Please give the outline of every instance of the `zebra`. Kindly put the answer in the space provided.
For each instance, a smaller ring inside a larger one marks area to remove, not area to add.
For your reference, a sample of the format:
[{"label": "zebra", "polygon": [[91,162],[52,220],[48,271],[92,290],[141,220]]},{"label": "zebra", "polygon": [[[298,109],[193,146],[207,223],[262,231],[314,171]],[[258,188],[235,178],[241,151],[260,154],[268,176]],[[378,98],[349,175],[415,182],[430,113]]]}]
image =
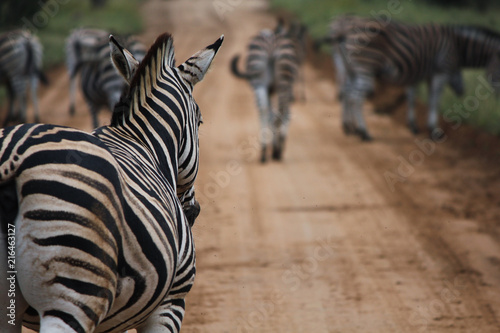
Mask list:
[{"label": "zebra", "polygon": [[[103,30],[95,29],[80,28],[73,31],[67,39],[66,44],[66,63],[70,79],[70,114],[74,116],[75,110],[76,76],[80,73],[80,85],[86,102],[90,110],[92,116],[93,126],[95,128],[99,126],[97,115],[100,108],[106,107],[112,110],[114,106],[118,101],[122,92],[125,88],[125,83],[114,69],[109,57],[108,32]],[[121,42],[134,56],[139,61],[144,57],[146,50],[143,44],[138,41],[136,37],[132,36],[128,36],[120,39]]]},{"label": "zebra", "polygon": [[[357,43],[369,43],[371,38],[379,33],[388,23],[376,18],[368,18],[351,15],[340,15],[333,20],[329,28],[329,34],[324,38],[316,42],[316,49],[322,44],[327,43],[332,46],[332,59],[335,69],[335,74],[337,85],[340,89],[338,97],[341,101],[345,93],[346,84],[348,72],[348,64],[349,60],[345,58],[345,41],[349,34],[356,35]],[[407,125],[414,134],[420,133],[419,132],[415,119],[415,103],[416,89],[419,83],[415,83],[406,87],[406,95],[408,103],[407,118]],[[449,74],[448,83],[457,96],[462,96],[464,93],[464,86],[461,71],[458,70]],[[343,109],[343,128],[347,135],[356,131],[352,125],[354,121],[346,121],[352,116],[346,108]],[[425,78],[428,82],[430,77]],[[429,111],[429,116],[433,113]]]},{"label": "zebra", "polygon": [[35,122],[39,122],[39,113],[37,100],[38,80],[47,85],[48,81],[42,70],[42,61],[43,51],[42,46],[38,38],[26,30],[14,30],[0,34],[0,83],[6,84],[9,102],[8,112],[3,124],[5,126],[12,121],[26,122],[27,93],[27,88],[29,84],[31,88],[31,96],[34,109],[34,116]]},{"label": "zebra", "polygon": [[[185,218],[179,198],[194,194],[193,185],[198,168],[198,128],[202,121],[201,112],[192,95],[194,85],[202,80],[223,41],[224,35],[176,68],[172,36],[166,33],[159,36],[140,63],[110,35],[111,58],[116,69],[129,85],[117,104],[111,125],[101,127],[90,133],[66,127],[42,124],[26,124],[0,129],[0,184],[15,184],[19,207],[15,222],[16,256],[15,260],[16,314],[12,325],[0,320],[0,332],[21,332],[21,324],[42,332],[121,332],[134,328],[141,332],[179,332],[185,310],[185,297],[191,288],[195,277],[195,254],[190,222]],[[0,238],[0,293],[7,295],[11,268],[7,267],[7,238]],[[4,296],[0,299],[1,308],[9,307],[9,299]],[[1,230],[11,230],[12,226],[2,221]]]},{"label": "zebra", "polygon": [[[430,94],[429,105],[428,129],[431,137],[436,138],[442,135],[442,130],[437,128],[437,112],[440,96],[445,84],[449,83],[457,94],[463,94],[463,85],[460,70],[467,67],[486,67],[489,75],[493,78],[493,83],[500,80],[499,68],[495,67],[500,39],[498,34],[482,27],[429,24],[423,25],[406,25],[394,22],[390,22],[368,34],[364,31],[352,31],[345,35],[345,40],[340,44],[342,59],[345,65],[347,75],[343,90],[346,95],[343,101],[343,127],[346,132],[356,132],[364,140],[371,140],[362,115],[362,107],[364,100],[374,89],[374,82],[376,78],[386,83],[406,86],[410,86],[409,92],[414,91],[414,86],[423,79],[428,81]],[[410,107],[409,118],[410,128],[414,121]]]},{"label": "zebra", "polygon": [[[297,76],[296,74],[297,85],[300,85],[300,100],[304,102],[306,101],[305,84],[305,76],[303,68],[303,65],[306,59],[308,47],[308,40],[307,27],[303,24],[299,22],[295,21],[290,24],[288,35],[294,43],[296,53],[297,65]],[[277,29],[279,30],[284,24],[280,19]],[[294,95],[292,97],[292,101],[296,101]]]},{"label": "zebra", "polygon": [[[261,163],[265,163],[267,159],[267,148],[272,143],[272,159],[281,161],[290,119],[289,105],[293,98],[293,84],[297,75],[299,62],[297,58],[296,43],[290,35],[289,30],[283,27],[281,21],[274,31],[269,29],[263,29],[256,36],[252,38],[248,46],[248,53],[246,63],[246,72],[241,72],[238,68],[239,55],[235,55],[231,62],[231,71],[238,78],[247,80],[252,87],[254,92],[261,126],[260,138],[261,150]],[[273,106],[273,97],[276,97],[277,111]]]}]

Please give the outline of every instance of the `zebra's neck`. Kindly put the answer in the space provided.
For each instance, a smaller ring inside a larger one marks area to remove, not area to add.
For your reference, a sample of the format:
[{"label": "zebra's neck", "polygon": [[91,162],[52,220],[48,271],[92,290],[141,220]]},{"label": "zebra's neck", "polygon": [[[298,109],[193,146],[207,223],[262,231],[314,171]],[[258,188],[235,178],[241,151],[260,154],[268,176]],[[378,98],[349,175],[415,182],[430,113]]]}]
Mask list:
[{"label": "zebra's neck", "polygon": [[[187,87],[182,84],[182,80],[174,68],[169,67],[164,55],[158,53],[155,58],[146,60],[150,68],[142,69],[142,73],[132,85],[131,91],[123,97],[115,107],[111,127],[116,129],[115,133],[132,138],[141,146],[148,150],[154,160],[153,162],[166,177],[174,188],[176,187],[177,176],[179,164],[179,151],[184,135],[184,130],[187,116],[188,102],[185,95]],[[161,65],[162,70],[155,69]]]},{"label": "zebra's neck", "polygon": [[500,46],[500,34],[486,28],[470,26],[455,26],[453,29],[457,43],[458,49],[458,53],[460,57],[460,65],[464,67],[485,67],[489,62],[497,51]]}]

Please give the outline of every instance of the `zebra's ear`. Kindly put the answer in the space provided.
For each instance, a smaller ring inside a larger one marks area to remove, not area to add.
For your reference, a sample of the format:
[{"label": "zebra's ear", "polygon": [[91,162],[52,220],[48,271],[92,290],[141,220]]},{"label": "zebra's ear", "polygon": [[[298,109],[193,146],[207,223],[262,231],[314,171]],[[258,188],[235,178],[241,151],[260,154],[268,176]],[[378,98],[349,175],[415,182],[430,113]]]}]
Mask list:
[{"label": "zebra's ear", "polygon": [[181,75],[186,81],[190,82],[193,86],[197,83],[201,81],[208,70],[214,58],[224,39],[224,35],[222,35],[216,42],[208,46],[204,49],[199,51],[192,56],[186,61],[182,64],[178,66]]},{"label": "zebra's ear", "polygon": [[129,84],[130,84],[136,70],[139,65],[139,63],[129,51],[122,47],[112,35],[110,35],[109,40],[110,47],[111,51],[111,59],[114,66],[118,72],[125,80]]}]

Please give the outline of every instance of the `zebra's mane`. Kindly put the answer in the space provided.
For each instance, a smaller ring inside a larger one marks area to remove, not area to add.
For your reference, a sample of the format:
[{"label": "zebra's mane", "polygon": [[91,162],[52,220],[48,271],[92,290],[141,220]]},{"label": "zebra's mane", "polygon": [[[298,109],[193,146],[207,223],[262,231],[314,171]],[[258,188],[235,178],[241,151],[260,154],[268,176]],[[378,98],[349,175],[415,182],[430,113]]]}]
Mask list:
[{"label": "zebra's mane", "polygon": [[131,91],[140,81],[140,79],[143,75],[147,67],[156,60],[156,57],[160,57],[166,60],[166,65],[170,67],[175,66],[175,62],[173,42],[173,37],[168,33],[164,33],[158,37],[147,53],[144,58],[139,65],[134,76],[131,81],[130,86]]},{"label": "zebra's mane", "polygon": [[145,56],[139,65],[131,81],[129,89],[121,95],[119,102],[115,105],[112,116],[111,123],[112,126],[116,126],[123,117],[127,115],[130,109],[130,105],[134,89],[140,82],[141,78],[149,66],[159,57],[165,59],[167,65],[171,67],[175,65],[173,38],[169,33],[164,33],[158,37]]}]

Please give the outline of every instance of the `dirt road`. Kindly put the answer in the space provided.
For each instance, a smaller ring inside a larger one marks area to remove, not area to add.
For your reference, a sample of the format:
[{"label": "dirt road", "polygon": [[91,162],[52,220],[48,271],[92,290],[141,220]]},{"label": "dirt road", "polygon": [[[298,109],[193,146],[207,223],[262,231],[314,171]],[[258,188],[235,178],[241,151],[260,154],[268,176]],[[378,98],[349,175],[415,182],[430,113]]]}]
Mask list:
[{"label": "dirt road", "polygon": [[[228,63],[234,54],[244,52],[249,38],[263,27],[274,27],[275,20],[262,1],[217,1],[207,0],[173,1],[149,0],[142,8],[146,23],[145,42],[150,43],[162,31],[174,33],[178,63],[225,33],[226,39],[211,71],[194,92],[204,117],[201,133],[201,159],[197,190],[202,212],[194,228],[197,256],[197,275],[195,285],[188,297],[183,332],[500,332],[500,295],[499,164],[491,160],[491,147],[483,147],[484,157],[469,146],[463,149],[454,142],[460,127],[440,143],[430,143],[425,136],[414,137],[392,118],[367,112],[367,121],[376,141],[368,144],[340,132],[340,106],[335,100],[336,88],[329,76],[306,63],[305,69],[307,102],[298,102],[292,106],[293,117],[283,162],[261,165],[258,161],[258,122],[253,96],[247,84],[231,76]],[[62,70],[52,73],[53,86],[43,94],[41,105],[43,121],[90,129],[90,118],[85,107],[79,107],[76,119],[67,117],[67,78]],[[110,113],[103,113],[101,120],[105,122]]]}]

